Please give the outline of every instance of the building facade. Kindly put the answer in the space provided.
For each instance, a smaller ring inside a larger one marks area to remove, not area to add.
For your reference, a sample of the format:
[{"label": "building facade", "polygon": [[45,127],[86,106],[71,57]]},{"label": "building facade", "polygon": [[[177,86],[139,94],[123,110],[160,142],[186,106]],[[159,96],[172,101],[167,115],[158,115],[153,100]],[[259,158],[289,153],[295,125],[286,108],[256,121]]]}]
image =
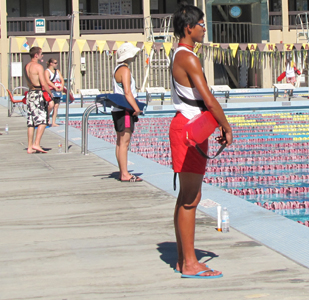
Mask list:
[{"label": "building facade", "polygon": [[[44,60],[54,57],[60,61],[60,68],[65,77],[67,73],[70,43],[70,36],[72,32],[72,77],[73,89],[75,93],[84,88],[97,88],[103,92],[111,90],[111,76],[116,63],[115,52],[123,42],[129,41],[143,49],[136,62],[132,67],[140,90],[144,90],[146,86],[163,86],[169,90],[169,67],[170,58],[177,43],[173,37],[173,29],[171,16],[180,0],[32,0],[5,0],[0,3],[1,38],[0,45],[0,83],[12,90],[20,86],[25,86],[25,79],[23,75],[23,67],[30,59],[28,53],[29,48],[34,45],[40,46],[44,53]],[[299,69],[306,71],[307,67],[306,61],[308,49],[308,0],[192,0],[187,2],[201,8],[205,13],[205,21],[207,25],[207,32],[203,44],[195,48],[204,67],[209,84],[227,84],[234,88],[271,87],[282,70],[286,57],[292,57]],[[304,81],[307,85],[307,76]]]}]

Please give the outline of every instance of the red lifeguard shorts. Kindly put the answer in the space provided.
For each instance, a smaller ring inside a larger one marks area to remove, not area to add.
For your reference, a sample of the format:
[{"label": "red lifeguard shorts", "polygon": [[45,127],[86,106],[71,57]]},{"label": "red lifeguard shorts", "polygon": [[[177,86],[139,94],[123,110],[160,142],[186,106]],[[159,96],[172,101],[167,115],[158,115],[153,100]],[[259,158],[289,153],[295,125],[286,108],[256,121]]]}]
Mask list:
[{"label": "red lifeguard shorts", "polygon": [[[207,160],[199,154],[195,147],[191,146],[191,147],[186,146],[183,140],[182,130],[185,124],[189,122],[189,119],[185,118],[180,112],[177,112],[171,123],[170,128],[169,135],[171,148],[172,158],[172,163],[173,169],[175,173],[187,172],[204,175],[206,166]],[[208,138],[201,144],[198,145],[207,155],[208,147]]]}]

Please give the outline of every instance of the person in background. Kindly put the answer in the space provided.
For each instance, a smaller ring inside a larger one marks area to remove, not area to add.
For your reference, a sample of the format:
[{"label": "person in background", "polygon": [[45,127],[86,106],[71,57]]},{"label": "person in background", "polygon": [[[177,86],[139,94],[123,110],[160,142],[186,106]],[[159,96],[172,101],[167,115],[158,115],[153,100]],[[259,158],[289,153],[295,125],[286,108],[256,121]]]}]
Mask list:
[{"label": "person in background", "polygon": [[[32,47],[29,52],[31,60],[25,67],[25,74],[29,89],[27,96],[27,108],[28,146],[27,153],[29,154],[37,152],[48,153],[40,147],[40,142],[48,122],[47,107],[47,103],[44,98],[42,89],[46,90],[52,99],[53,96],[51,92],[45,79],[43,66],[38,63],[39,59],[41,61],[43,57],[42,50],[40,47]],[[37,127],[36,135],[34,143],[33,142],[35,127]]]},{"label": "person in background", "polygon": [[52,125],[50,126],[58,126],[60,125],[56,124],[56,120],[62,94],[64,87],[64,81],[63,77],[61,73],[57,68],[58,67],[58,63],[56,59],[52,58],[50,58],[47,62],[47,68],[45,71],[45,78],[47,83],[53,94],[53,100],[54,103],[50,103],[52,102],[51,100],[48,107],[48,117],[53,109],[52,121]]},{"label": "person in background", "polygon": [[[211,269],[206,265],[198,261],[195,253],[194,244],[195,222],[196,209],[201,199],[201,188],[206,166],[206,159],[201,156],[195,147],[187,147],[183,140],[183,127],[195,116],[207,109],[214,117],[220,125],[221,136],[215,139],[221,144],[226,143],[227,147],[233,143],[233,137],[231,128],[220,105],[208,88],[206,79],[199,59],[193,51],[195,47],[195,43],[202,43],[206,30],[206,25],[203,20],[204,14],[199,8],[185,3],[181,3],[179,8],[173,15],[174,34],[179,40],[178,48],[174,51],[171,79],[171,91],[174,106],[176,110],[176,114],[171,123],[169,132],[172,156],[172,163],[174,172],[179,174],[180,189],[177,200],[174,213],[174,223],[177,243],[178,257],[178,261],[176,265],[176,271],[182,273],[181,277],[186,278],[205,278],[203,279],[223,277],[222,272]],[[205,142],[199,145],[203,152],[207,153],[208,147],[208,141],[207,138]]]},{"label": "person in background", "polygon": [[124,95],[129,104],[133,107],[134,111],[129,111],[124,109],[112,108],[112,115],[115,129],[117,134],[116,151],[116,156],[120,172],[119,176],[119,180],[123,182],[139,182],[143,180],[137,176],[133,175],[128,172],[127,163],[128,148],[132,134],[134,130],[134,122],[138,122],[138,116],[141,112],[135,100],[137,93],[134,79],[129,68],[129,64],[133,62],[140,49],[134,46],[130,43],[123,43],[117,51],[117,65],[114,71],[113,80],[113,85],[114,93],[116,93]]}]

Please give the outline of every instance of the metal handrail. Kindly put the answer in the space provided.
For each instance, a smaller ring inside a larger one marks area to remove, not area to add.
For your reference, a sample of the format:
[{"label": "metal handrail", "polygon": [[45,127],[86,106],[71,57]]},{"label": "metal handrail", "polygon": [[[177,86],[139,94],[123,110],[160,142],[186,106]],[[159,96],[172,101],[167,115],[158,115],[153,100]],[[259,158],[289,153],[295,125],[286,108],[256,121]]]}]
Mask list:
[{"label": "metal handrail", "polygon": [[[12,95],[14,95],[14,92],[19,89],[24,89],[28,91],[29,89],[28,87],[20,86],[19,87],[15,87],[12,92]],[[10,101],[8,103],[9,110],[8,114],[10,114],[7,116],[11,116],[12,108],[13,103]],[[9,100],[9,97],[8,98]]]},{"label": "metal handrail", "polygon": [[106,112],[106,108],[103,103],[99,102],[95,102],[97,103],[92,104],[86,108],[83,114],[82,119],[82,132],[81,149],[81,153],[85,155],[89,154],[88,153],[88,122],[89,116],[92,111],[96,109],[98,114],[98,108],[100,107],[104,107],[104,111],[101,111],[101,113],[105,114],[109,114]]}]

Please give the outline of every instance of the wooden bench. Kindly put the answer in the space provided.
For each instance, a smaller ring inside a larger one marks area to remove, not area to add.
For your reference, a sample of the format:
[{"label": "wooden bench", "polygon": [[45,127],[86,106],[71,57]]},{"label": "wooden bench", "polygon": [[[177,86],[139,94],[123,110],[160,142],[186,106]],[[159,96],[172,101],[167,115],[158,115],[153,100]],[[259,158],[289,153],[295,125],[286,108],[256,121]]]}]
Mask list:
[{"label": "wooden bench", "polygon": [[284,84],[274,84],[274,101],[276,101],[276,99],[279,95],[279,90],[289,91],[288,92],[289,102],[293,95],[293,91],[295,88],[295,86],[290,83],[286,83]]},{"label": "wooden bench", "polygon": [[217,93],[224,93],[225,95],[226,102],[225,100],[226,104],[229,98],[229,94],[231,89],[228,85],[213,85],[211,86],[210,87],[211,92],[214,96],[216,92]]},{"label": "wooden bench", "polygon": [[84,96],[96,96],[102,93],[97,89],[80,89],[81,99],[81,107],[83,107],[83,104]]},{"label": "wooden bench", "polygon": [[163,105],[164,97],[164,95],[166,91],[164,87],[147,87],[146,90],[146,102],[147,106],[148,104],[151,100],[151,95],[154,94],[160,94],[161,98],[161,105]]}]

